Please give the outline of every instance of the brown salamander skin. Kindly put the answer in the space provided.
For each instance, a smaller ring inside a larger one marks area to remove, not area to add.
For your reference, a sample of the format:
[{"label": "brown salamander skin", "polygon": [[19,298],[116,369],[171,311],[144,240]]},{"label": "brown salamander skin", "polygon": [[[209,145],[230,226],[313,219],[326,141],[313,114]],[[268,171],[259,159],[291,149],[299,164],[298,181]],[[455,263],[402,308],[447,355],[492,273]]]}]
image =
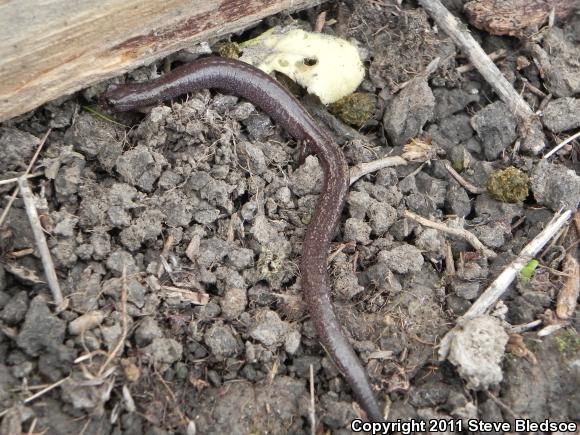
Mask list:
[{"label": "brown salamander skin", "polygon": [[148,105],[153,105],[196,90],[215,88],[241,96],[259,107],[296,139],[304,142],[318,158],[324,171],[324,187],[304,239],[301,263],[302,284],[310,314],[322,344],[349,383],[358,401],[372,421],[382,421],[383,417],[372,390],[364,368],[343,333],[334,313],[329,296],[329,287],[327,271],[327,256],[331,240],[340,219],[349,185],[349,172],[346,160],[341,150],[327,131],[320,127],[298,101],[284,88],[268,75],[254,67],[240,61],[222,58],[210,57],[177,68],[159,78],[149,82],[121,85],[102,96],[103,102],[115,111],[125,111]]}]

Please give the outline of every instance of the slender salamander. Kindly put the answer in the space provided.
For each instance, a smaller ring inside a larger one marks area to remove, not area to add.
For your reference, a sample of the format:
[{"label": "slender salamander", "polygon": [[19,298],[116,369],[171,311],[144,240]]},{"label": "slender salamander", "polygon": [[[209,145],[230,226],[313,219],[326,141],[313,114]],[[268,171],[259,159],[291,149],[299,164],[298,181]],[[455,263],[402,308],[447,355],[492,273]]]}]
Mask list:
[{"label": "slender salamander", "polygon": [[209,57],[177,68],[157,79],[147,82],[122,85],[104,94],[101,100],[114,111],[125,111],[148,105],[154,105],[192,91],[209,88],[216,88],[241,96],[259,107],[296,139],[304,142],[318,157],[324,172],[324,187],[304,239],[301,262],[302,285],[310,315],[315,325],[320,341],[350,385],[359,403],[372,421],[382,421],[383,417],[372,390],[364,368],[342,331],[332,307],[329,295],[330,288],[327,271],[327,256],[331,241],[341,216],[349,186],[349,169],[343,153],[327,131],[319,126],[292,94],[261,70],[240,61],[225,58]]}]

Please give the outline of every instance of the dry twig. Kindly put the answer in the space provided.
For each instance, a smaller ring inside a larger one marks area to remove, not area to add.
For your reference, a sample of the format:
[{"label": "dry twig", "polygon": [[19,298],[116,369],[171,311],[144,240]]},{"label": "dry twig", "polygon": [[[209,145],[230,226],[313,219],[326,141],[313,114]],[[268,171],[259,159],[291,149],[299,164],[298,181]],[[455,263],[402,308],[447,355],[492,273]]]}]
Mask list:
[{"label": "dry twig", "polygon": [[577,305],[577,301],[580,294],[580,266],[575,256],[576,247],[569,253],[565,257],[563,269],[565,274],[567,275],[565,285],[560,291],[557,298],[556,311],[557,316],[561,319],[569,319],[575,312]]},{"label": "dry twig", "polygon": [[552,156],[566,145],[576,139],[580,137],[580,131],[578,131],[578,132],[561,142],[551,150],[543,156],[543,159],[546,159]]},{"label": "dry twig", "polygon": [[536,153],[545,146],[541,131],[541,126],[536,116],[530,107],[507,80],[489,57],[469,32],[465,25],[447,10],[440,0],[419,0],[419,4],[425,9],[437,24],[467,56],[470,61],[508,107],[511,112],[518,118],[521,129],[525,137],[526,147]]},{"label": "dry twig", "polygon": [[314,373],[312,363],[309,368],[310,372],[310,411],[309,415],[311,427],[311,435],[316,435],[316,419],[315,406],[314,377]]},{"label": "dry twig", "polygon": [[109,365],[117,355],[124,346],[128,331],[127,306],[127,296],[128,290],[126,265],[124,265],[122,275],[121,303],[122,319],[122,332],[117,343],[113,349],[112,349],[107,358],[99,370],[97,376],[101,377]]},{"label": "dry twig", "polygon": [[477,300],[462,317],[466,319],[471,319],[484,314],[497,300],[505,291],[518,274],[534,257],[542,248],[567,222],[571,216],[571,211],[568,210],[563,213],[557,213],[540,234],[522,249],[519,255],[510,264],[492,283],[480,296]]},{"label": "dry twig", "polygon": [[473,247],[479,251],[485,256],[489,258],[495,258],[497,255],[493,251],[489,249],[471,233],[464,229],[450,227],[442,223],[432,221],[408,210],[405,211],[405,216],[415,221],[424,226],[436,229],[443,232],[463,239],[470,243]]},{"label": "dry twig", "polygon": [[[0,180],[0,185],[4,185],[8,184],[17,183],[19,177],[14,177],[16,178],[3,179],[5,180]],[[36,172],[36,173],[25,175],[23,175],[24,177],[28,179],[33,178],[44,175],[44,174],[40,172]]]},{"label": "dry twig", "polygon": [[361,163],[354,166],[350,168],[350,185],[351,185],[363,176],[368,174],[379,170],[383,168],[403,165],[407,165],[409,162],[403,158],[399,156],[391,156],[365,163]]},{"label": "dry twig", "polygon": [[[49,128],[40,141],[36,151],[28,165],[26,171],[21,175],[27,178],[33,166],[48,137],[51,132],[52,128]],[[10,209],[18,194],[18,188],[16,188],[10,198],[0,218],[0,227],[8,215]]]},{"label": "dry twig", "polygon": [[443,160],[443,164],[452,177],[463,187],[473,194],[481,194],[486,192],[486,189],[478,187],[466,180],[452,167],[451,163],[447,160]]},{"label": "dry twig", "polygon": [[48,285],[52,293],[55,304],[59,307],[63,306],[64,301],[56,273],[50,252],[48,247],[43,229],[36,208],[33,195],[26,178],[23,176],[17,180],[26,211],[33,233],[38,251],[41,258]]}]

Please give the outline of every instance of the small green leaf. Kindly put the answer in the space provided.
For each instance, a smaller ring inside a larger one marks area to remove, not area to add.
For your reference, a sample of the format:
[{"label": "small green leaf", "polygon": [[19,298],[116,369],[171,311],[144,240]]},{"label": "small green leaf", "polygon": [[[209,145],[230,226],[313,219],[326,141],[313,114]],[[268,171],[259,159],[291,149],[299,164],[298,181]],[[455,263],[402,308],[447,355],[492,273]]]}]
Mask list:
[{"label": "small green leaf", "polygon": [[529,283],[534,274],[535,271],[539,264],[539,263],[536,259],[532,259],[521,271],[520,274],[521,278],[524,283]]}]

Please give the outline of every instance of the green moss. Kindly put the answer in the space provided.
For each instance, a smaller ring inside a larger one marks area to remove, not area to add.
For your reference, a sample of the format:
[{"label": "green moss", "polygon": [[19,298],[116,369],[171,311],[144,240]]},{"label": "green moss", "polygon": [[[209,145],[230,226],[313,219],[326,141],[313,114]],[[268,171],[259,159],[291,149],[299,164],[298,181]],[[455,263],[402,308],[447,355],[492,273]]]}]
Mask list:
[{"label": "green moss", "polygon": [[376,100],[374,94],[356,92],[354,93],[342,98],[329,106],[330,112],[336,115],[346,123],[360,127],[370,119],[374,113],[376,104]]},{"label": "green moss", "polygon": [[454,160],[450,163],[452,164],[452,168],[459,173],[463,172],[464,168],[464,161],[462,160]]},{"label": "green moss", "polygon": [[577,354],[580,350],[580,336],[576,333],[572,331],[566,330],[559,335],[555,339],[556,346],[559,352],[563,355],[567,357],[571,357]]},{"label": "green moss", "polygon": [[220,44],[216,46],[214,51],[218,53],[222,57],[236,59],[240,57],[242,52],[240,47],[238,43],[232,42],[226,42]]},{"label": "green moss", "polygon": [[529,178],[525,173],[513,167],[511,167],[494,172],[489,178],[487,184],[487,190],[491,196],[501,202],[516,203],[525,200],[528,195],[528,184]]}]

